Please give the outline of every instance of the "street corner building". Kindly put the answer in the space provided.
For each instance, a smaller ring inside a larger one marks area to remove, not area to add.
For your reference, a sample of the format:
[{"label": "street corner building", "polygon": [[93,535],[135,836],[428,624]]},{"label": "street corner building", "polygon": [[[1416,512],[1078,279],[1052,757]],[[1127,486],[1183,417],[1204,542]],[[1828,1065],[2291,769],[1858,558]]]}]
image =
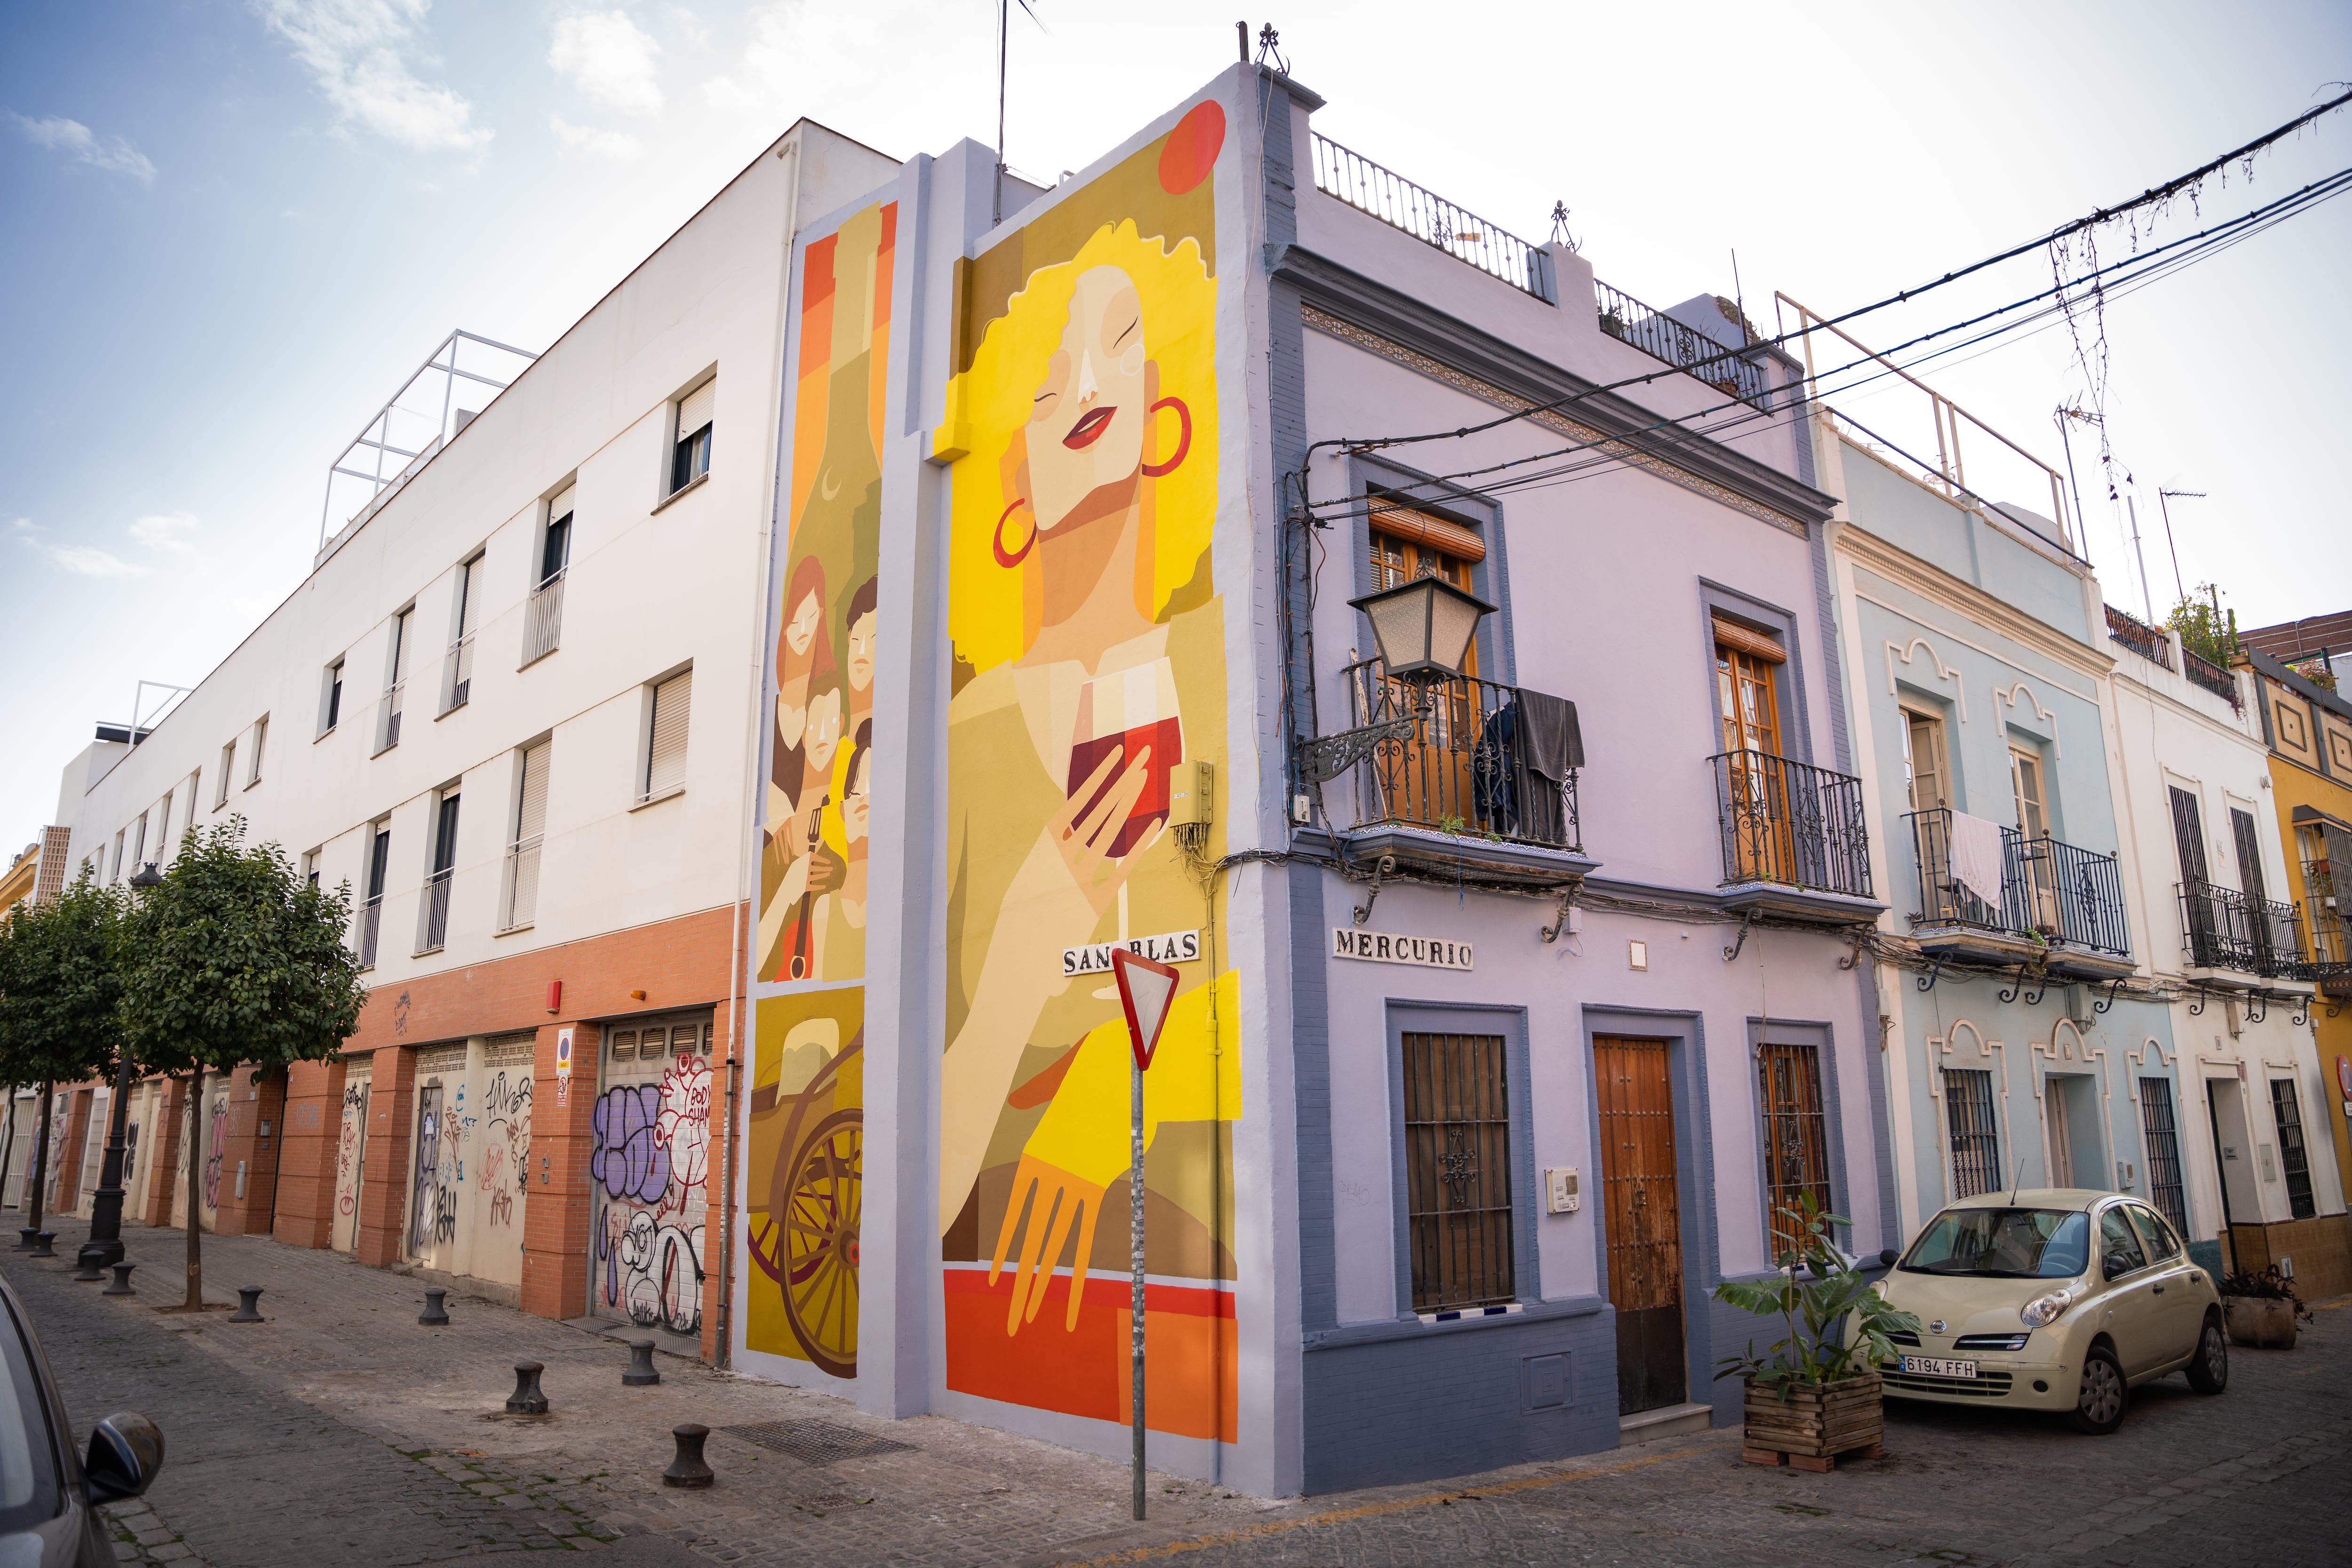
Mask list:
[{"label": "street corner building", "polygon": [[[971,142],[901,163],[802,121],[555,343],[534,357],[459,332],[418,374],[451,415],[403,437],[390,405],[338,464],[306,583],[159,721],[110,726],[67,770],[53,858],[116,880],[234,814],[352,897],[371,1001],[341,1055],[268,1079],[222,1074],[192,1147],[178,1080],[137,1089],[131,1215],[182,1224],[187,1161],[204,1161],[200,1223],[402,1268],[553,1317],[630,1324],[744,1373],[835,1392],[884,1416],[931,1412],[1112,1456],[1129,1441],[1133,1183],[1142,1182],[1146,1421],[1154,1467],[1267,1496],[1418,1480],[1735,1424],[1739,1393],[1713,1371],[1758,1331],[1709,1291],[1771,1273],[1801,1200],[1847,1217],[1839,1241],[1871,1269],[1942,1204],[2007,1178],[2142,1192],[2199,1241],[2343,1269],[2341,1163],[2309,1016],[2344,984],[2341,926],[2246,912],[2324,870],[2352,766],[2295,763],[2246,701],[2272,679],[2317,736],[2347,715],[2268,670],[2219,672],[2231,696],[2133,666],[2055,492],[2028,511],[1878,453],[1815,400],[1808,367],[1714,295],[1659,310],[1601,281],[1570,242],[1525,242],[1316,131],[1319,97],[1278,71],[1237,65],[1046,190]],[[1130,1039],[1111,954],[1125,948],[1177,973],[1129,1154]],[[87,1204],[107,1089],[59,1089],[53,1203]],[[4,1201],[21,1202],[35,1101],[18,1100]]]}]

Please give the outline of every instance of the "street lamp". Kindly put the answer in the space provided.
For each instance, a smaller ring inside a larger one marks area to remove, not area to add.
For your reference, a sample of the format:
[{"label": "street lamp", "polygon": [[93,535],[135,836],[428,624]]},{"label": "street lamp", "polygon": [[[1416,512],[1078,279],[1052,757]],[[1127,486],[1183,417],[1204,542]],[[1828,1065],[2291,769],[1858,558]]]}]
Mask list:
[{"label": "street lamp", "polygon": [[1410,688],[1414,695],[1412,714],[1381,720],[1376,698],[1373,723],[1307,741],[1299,746],[1299,769],[1306,781],[1318,783],[1339,776],[1386,742],[1411,741],[1420,718],[1432,711],[1434,687],[1464,677],[1463,665],[1481,621],[1496,607],[1439,576],[1425,575],[1348,601],[1370,620],[1384,675]]},{"label": "street lamp", "polygon": [[[89,1237],[77,1257],[80,1266],[75,1278],[83,1280],[103,1279],[105,1268],[121,1260],[125,1248],[121,1237],[128,1106],[133,1082],[133,1064],[128,1052],[118,1047],[118,1068],[109,1126],[109,1139],[103,1157],[100,1183],[92,1195],[92,1218]],[[142,894],[163,882],[155,862],[147,862],[129,879],[129,885]]]}]

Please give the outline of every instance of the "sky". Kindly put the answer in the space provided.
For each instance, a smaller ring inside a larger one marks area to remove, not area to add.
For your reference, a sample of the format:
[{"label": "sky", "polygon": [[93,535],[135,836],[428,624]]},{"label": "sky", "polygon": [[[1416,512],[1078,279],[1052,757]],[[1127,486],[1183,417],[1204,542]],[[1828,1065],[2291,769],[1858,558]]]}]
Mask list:
[{"label": "sky", "polygon": [[[12,852],[55,816],[58,773],[103,720],[128,720],[139,679],[194,685],[303,579],[316,547],[329,464],[452,328],[541,349],[802,115],[900,158],[994,134],[996,7],[983,0],[542,3],[539,0],[141,0],[138,4],[0,8],[0,724],[16,763],[0,779],[0,848]],[[2284,3],[1764,6],[1287,0],[1273,21],[1294,77],[1327,98],[1317,130],[1523,237],[1546,239],[1555,201],[1602,280],[1654,306],[1734,293],[1771,331],[1776,291],[1828,315],[1924,282],[2179,174],[2304,112],[2352,76],[2352,5]],[[2104,317],[1935,361],[1922,379],[2037,459],[2063,468],[2056,408],[2103,410],[2111,468],[2089,422],[2069,421],[2084,540],[2111,604],[2157,611],[2209,581],[2246,626],[2352,607],[2352,507],[2335,468],[2352,401],[2351,202],[2331,202],[2108,305]],[[1235,58],[1234,14],[1177,0],[1150,6],[1040,0],[1011,23],[1007,162],[1041,182],[1088,163]],[[2352,165],[2352,111],[2339,111],[2139,226],[2140,244],[2162,244]],[[1865,344],[1888,346],[2051,286],[2051,261],[2039,251],[1853,324]],[[1835,399],[1848,414],[1912,451],[1931,441],[1925,394],[1887,378]],[[1970,429],[1961,437],[1972,484],[2046,512],[2047,481]],[[2102,261],[2130,254],[2128,230],[2102,236]]]}]

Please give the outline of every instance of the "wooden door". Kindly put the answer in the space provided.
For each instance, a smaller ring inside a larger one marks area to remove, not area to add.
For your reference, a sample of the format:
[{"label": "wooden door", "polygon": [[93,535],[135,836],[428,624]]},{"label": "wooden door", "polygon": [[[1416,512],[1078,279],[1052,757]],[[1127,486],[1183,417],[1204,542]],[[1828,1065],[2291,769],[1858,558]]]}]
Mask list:
[{"label": "wooden door", "polygon": [[[1471,764],[1482,719],[1475,688],[1469,681],[1449,681],[1433,689],[1431,712],[1423,720],[1413,746],[1383,746],[1381,770],[1389,785],[1388,815],[1399,819],[1437,826],[1451,818],[1469,819],[1474,797]],[[1472,563],[1483,557],[1483,547],[1469,531],[1422,514],[1392,507],[1376,513],[1370,542],[1373,591],[1434,575],[1466,592],[1473,591]],[[1473,679],[1479,674],[1475,639],[1465,654],[1463,672]],[[1412,693],[1395,693],[1400,706],[1410,706]]]},{"label": "wooden door", "polygon": [[1717,621],[1717,669],[1729,800],[1725,804],[1732,813],[1733,856],[1737,879],[1792,880],[1793,858],[1788,779],[1780,763],[1775,676],[1777,649],[1762,636]]},{"label": "wooden door", "polygon": [[1688,1397],[1683,1300],[1676,1155],[1667,1041],[1601,1037],[1595,1039],[1595,1074],[1598,1086],[1609,1299],[1615,1310],[1621,1415],[1682,1403]]}]

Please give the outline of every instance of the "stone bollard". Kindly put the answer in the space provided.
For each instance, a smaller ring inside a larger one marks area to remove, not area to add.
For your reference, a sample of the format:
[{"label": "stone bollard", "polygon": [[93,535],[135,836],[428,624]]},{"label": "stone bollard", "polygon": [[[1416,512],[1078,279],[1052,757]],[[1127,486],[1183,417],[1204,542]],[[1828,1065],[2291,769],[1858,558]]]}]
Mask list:
[{"label": "stone bollard", "polygon": [[117,1262],[111,1266],[114,1273],[113,1282],[106,1287],[100,1293],[106,1296],[126,1296],[137,1294],[130,1283],[130,1276],[136,1265],[130,1262]]},{"label": "stone bollard", "polygon": [[631,1363],[623,1375],[622,1382],[625,1386],[640,1386],[656,1384],[662,1380],[653,1362],[655,1342],[648,1340],[628,1341],[632,1354]]},{"label": "stone bollard", "polygon": [[514,1393],[507,1399],[505,1408],[508,1413],[520,1415],[544,1415],[549,1413],[550,1405],[538,1382],[544,1366],[537,1362],[515,1363],[517,1384]]},{"label": "stone bollard", "polygon": [[434,1326],[446,1326],[451,1321],[446,1308],[446,1289],[427,1289],[425,1292],[426,1299],[426,1308],[417,1320],[420,1324]]},{"label": "stone bollard", "polygon": [[245,1286],[236,1288],[240,1301],[237,1309],[225,1321],[230,1322],[260,1322],[266,1321],[257,1310],[257,1302],[264,1290],[263,1287]]},{"label": "stone bollard", "polygon": [[677,1451],[676,1457],[669,1468],[663,1472],[662,1479],[665,1486],[690,1489],[709,1488],[715,1483],[715,1474],[704,1459],[703,1451],[709,1429],[703,1425],[689,1423],[674,1426],[673,1432]]},{"label": "stone bollard", "polygon": [[31,1252],[37,1249],[39,1232],[37,1226],[29,1226],[19,1227],[20,1240],[12,1250],[19,1252]]},{"label": "stone bollard", "polygon": [[37,1244],[31,1251],[30,1256],[40,1258],[55,1258],[52,1245],[56,1233],[48,1231],[37,1232]]},{"label": "stone bollard", "polygon": [[83,1245],[77,1256],[78,1268],[72,1278],[78,1281],[91,1282],[103,1280],[106,1277],[106,1266],[109,1260],[105,1247],[100,1244],[90,1243]]}]

